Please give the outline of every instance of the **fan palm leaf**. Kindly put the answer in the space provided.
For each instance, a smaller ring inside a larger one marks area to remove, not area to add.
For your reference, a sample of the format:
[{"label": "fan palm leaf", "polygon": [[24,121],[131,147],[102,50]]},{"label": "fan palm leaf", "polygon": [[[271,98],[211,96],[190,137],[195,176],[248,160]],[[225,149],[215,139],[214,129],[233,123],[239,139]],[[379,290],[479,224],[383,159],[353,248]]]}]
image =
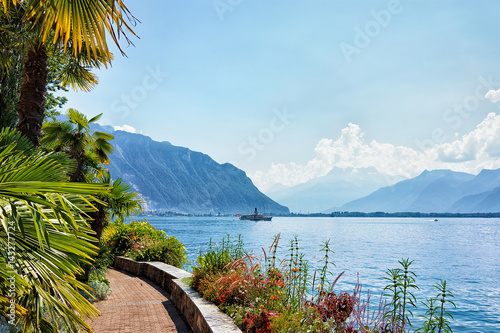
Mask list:
[{"label": "fan palm leaf", "polygon": [[[5,296],[10,286],[8,278],[15,278],[15,296],[17,318],[23,331],[50,332],[61,330],[77,331],[81,329],[90,332],[90,327],[85,323],[84,318],[97,315],[98,311],[80,294],[90,289],[76,279],[76,274],[84,274],[81,265],[90,263],[98,248],[91,243],[96,241],[88,224],[88,216],[95,208],[95,204],[99,202],[95,197],[104,195],[108,191],[103,186],[81,183],[68,183],[69,174],[73,171],[75,163],[61,154],[45,154],[37,151],[25,140],[16,141],[18,133],[12,130],[2,130],[0,135],[0,289]],[[4,296],[0,299],[0,315],[8,316],[8,304]]]},{"label": "fan palm leaf", "polygon": [[130,12],[122,0],[99,0],[95,1],[77,0],[70,1],[64,0],[33,0],[29,1],[17,0],[7,0],[2,1],[4,13],[8,12],[12,7],[24,2],[26,6],[26,19],[31,19],[40,26],[40,37],[44,43],[51,40],[54,44],[60,44],[64,47],[70,46],[74,56],[86,53],[88,58],[97,58],[99,52],[110,55],[107,42],[107,36],[111,38],[124,55],[118,41],[121,36],[125,38],[128,44],[133,44],[127,35],[129,33],[137,37],[132,28],[138,21]]},{"label": "fan palm leaf", "polygon": [[113,135],[103,132],[95,131],[91,134],[89,125],[99,120],[102,114],[97,115],[89,120],[84,114],[74,109],[70,108],[66,113],[68,121],[54,121],[44,123],[43,128],[44,137],[41,140],[41,145],[50,150],[61,151],[65,152],[75,159],[77,164],[72,180],[83,181],[86,177],[85,172],[94,169],[99,169],[99,162],[105,164],[109,164],[109,159],[108,155],[113,152],[113,147],[108,141],[114,139]]},{"label": "fan palm leaf", "polygon": [[[17,75],[18,80],[22,82],[20,86],[17,108],[18,122],[16,127],[37,146],[39,145],[40,132],[44,117],[44,106],[47,81],[48,56],[54,50],[71,55],[73,59],[64,67],[59,76],[62,83],[89,90],[97,83],[96,77],[89,71],[89,67],[99,67],[102,63],[106,66],[113,58],[107,43],[110,37],[124,55],[117,40],[123,35],[128,44],[133,44],[127,36],[128,32],[135,35],[131,27],[138,21],[134,18],[121,0],[97,0],[93,1],[83,0],[1,0],[1,18],[10,18],[16,13],[16,21],[7,25],[16,32],[27,31],[27,41],[23,43],[20,61],[24,64],[21,76]],[[8,41],[0,54],[1,69],[9,69],[14,62],[10,53],[12,47],[11,38],[6,34],[1,34],[0,39]]]}]

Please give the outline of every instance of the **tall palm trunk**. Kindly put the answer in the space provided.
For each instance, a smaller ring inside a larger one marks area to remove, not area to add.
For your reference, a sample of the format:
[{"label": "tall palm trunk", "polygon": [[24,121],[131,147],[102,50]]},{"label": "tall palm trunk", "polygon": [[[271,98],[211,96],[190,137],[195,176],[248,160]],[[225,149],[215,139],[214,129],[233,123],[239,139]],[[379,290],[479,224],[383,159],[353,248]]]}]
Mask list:
[{"label": "tall palm trunk", "polygon": [[95,237],[99,240],[100,240],[104,226],[104,222],[106,217],[106,213],[104,209],[104,205],[98,204],[97,203],[98,209],[97,211],[93,211],[89,213],[90,216],[93,220],[90,225],[92,230],[97,234],[93,237]]},{"label": "tall palm trunk", "polygon": [[44,116],[44,106],[48,71],[47,66],[47,53],[45,47],[41,42],[29,50],[24,65],[20,95],[17,112],[19,121],[16,127],[16,129],[26,136],[35,146],[39,146],[39,139]]},{"label": "tall palm trunk", "polygon": [[85,153],[83,152],[79,152],[75,153],[70,153],[71,157],[76,160],[77,164],[77,165],[74,172],[73,173],[70,178],[70,182],[85,182],[83,175],[84,169],[84,163]]}]

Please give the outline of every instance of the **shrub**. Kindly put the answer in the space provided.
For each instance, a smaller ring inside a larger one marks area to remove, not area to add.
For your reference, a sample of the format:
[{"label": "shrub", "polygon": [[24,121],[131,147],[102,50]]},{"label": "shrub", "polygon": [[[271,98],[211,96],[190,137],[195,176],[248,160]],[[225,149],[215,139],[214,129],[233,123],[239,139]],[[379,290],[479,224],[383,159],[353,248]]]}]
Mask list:
[{"label": "shrub", "polygon": [[271,333],[272,329],[270,317],[269,312],[262,310],[260,314],[248,314],[247,318],[244,319],[241,328],[244,332],[267,333]]},{"label": "shrub", "polygon": [[84,269],[85,273],[76,277],[78,280],[87,283],[89,280],[90,276],[100,276],[105,277],[108,271],[108,267],[111,266],[114,260],[114,257],[111,252],[110,248],[106,245],[101,243],[99,246],[99,249],[96,256],[91,264],[82,265]]},{"label": "shrub", "polygon": [[231,241],[229,234],[227,237],[222,239],[221,244],[214,246],[210,239],[208,250],[204,253],[200,253],[197,259],[197,266],[192,267],[193,272],[191,286],[196,289],[199,289],[199,285],[202,279],[208,276],[229,270],[226,267],[228,264],[245,256],[245,252],[243,248],[243,244],[240,235],[236,242]]},{"label": "shrub", "polygon": [[159,261],[181,268],[188,262],[186,250],[183,244],[176,238],[172,236],[168,236],[164,231],[156,229],[145,221],[134,221],[128,224],[118,223],[116,222],[108,225],[105,229],[101,238],[101,243],[109,248],[109,252],[113,255],[124,255],[139,261]]},{"label": "shrub", "polygon": [[89,279],[88,285],[93,289],[92,294],[96,300],[103,300],[107,298],[111,293],[110,283],[108,279],[102,276],[91,275]]}]

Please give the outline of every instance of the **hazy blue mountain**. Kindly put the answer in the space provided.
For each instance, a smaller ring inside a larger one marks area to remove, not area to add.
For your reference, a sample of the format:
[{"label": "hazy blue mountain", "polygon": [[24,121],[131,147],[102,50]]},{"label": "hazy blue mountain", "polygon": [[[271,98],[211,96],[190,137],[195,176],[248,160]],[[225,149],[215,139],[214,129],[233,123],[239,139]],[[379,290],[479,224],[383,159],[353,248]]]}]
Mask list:
[{"label": "hazy blue mountain", "polygon": [[462,198],[449,207],[448,211],[461,213],[466,212],[478,212],[482,213],[491,212],[500,212],[500,169],[492,170],[484,169],[475,177],[472,180],[461,185],[461,190],[464,194]]},{"label": "hazy blue mountain", "polygon": [[279,184],[274,185],[265,193],[275,200],[289,207],[291,211],[304,213],[311,212],[329,212],[337,210],[344,204],[350,201],[367,195],[384,185],[389,185],[402,179],[402,177],[394,178],[390,178],[381,174],[373,167],[367,168],[346,168],[346,169],[335,167],[325,176],[312,179],[308,182],[289,187]]},{"label": "hazy blue mountain", "polygon": [[500,212],[500,187],[498,187],[493,190],[488,192],[487,196],[485,197],[480,201],[473,207],[469,211],[475,212],[479,212],[483,213],[490,212]]},{"label": "hazy blue mountain", "polygon": [[452,205],[449,210],[450,212],[459,213],[465,213],[474,212],[483,213],[496,212],[500,212],[500,187],[495,188],[495,189],[477,194],[463,197]]},{"label": "hazy blue mountain", "polygon": [[[159,210],[189,213],[236,213],[247,214],[253,212],[256,206],[261,212],[279,214],[285,214],[289,212],[288,208],[281,205],[272,200],[258,190],[243,171],[228,163],[221,165],[203,153],[192,151],[187,148],[175,146],[167,142],[157,142],[146,136],[122,131],[113,131],[114,139],[112,143],[115,149],[114,153],[110,156],[109,170],[113,178],[121,177],[135,189],[147,202],[146,209],[151,210]],[[110,128],[93,128],[110,132]]]},{"label": "hazy blue mountain", "polygon": [[484,169],[470,181],[465,183],[461,185],[461,189],[464,193],[471,194],[469,189],[473,188],[476,193],[485,192],[489,191],[498,186],[500,186],[500,169],[491,170],[489,169]]},{"label": "hazy blue mountain", "polygon": [[499,199],[500,195],[496,188],[500,187],[500,169],[496,170],[484,170],[476,176],[471,174],[444,170],[425,171],[415,178],[403,181],[391,186],[384,187],[363,198],[352,201],[342,206],[342,210],[351,211],[374,212],[374,211],[395,212],[460,212],[464,213],[481,212],[496,212],[500,211]]}]

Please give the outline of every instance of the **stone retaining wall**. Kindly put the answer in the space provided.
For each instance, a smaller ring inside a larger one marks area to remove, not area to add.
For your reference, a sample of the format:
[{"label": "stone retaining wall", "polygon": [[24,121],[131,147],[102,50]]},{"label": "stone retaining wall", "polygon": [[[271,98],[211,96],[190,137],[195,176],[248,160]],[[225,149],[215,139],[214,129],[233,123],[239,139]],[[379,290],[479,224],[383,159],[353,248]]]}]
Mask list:
[{"label": "stone retaining wall", "polygon": [[190,326],[195,333],[224,333],[228,332],[242,333],[239,329],[228,316],[223,313],[213,304],[201,298],[197,292],[180,281],[181,279],[192,276],[191,274],[179,268],[159,262],[138,262],[126,257],[116,257],[114,263],[114,267],[128,272],[138,276],[144,276],[169,293],[172,301],[183,315]]}]

